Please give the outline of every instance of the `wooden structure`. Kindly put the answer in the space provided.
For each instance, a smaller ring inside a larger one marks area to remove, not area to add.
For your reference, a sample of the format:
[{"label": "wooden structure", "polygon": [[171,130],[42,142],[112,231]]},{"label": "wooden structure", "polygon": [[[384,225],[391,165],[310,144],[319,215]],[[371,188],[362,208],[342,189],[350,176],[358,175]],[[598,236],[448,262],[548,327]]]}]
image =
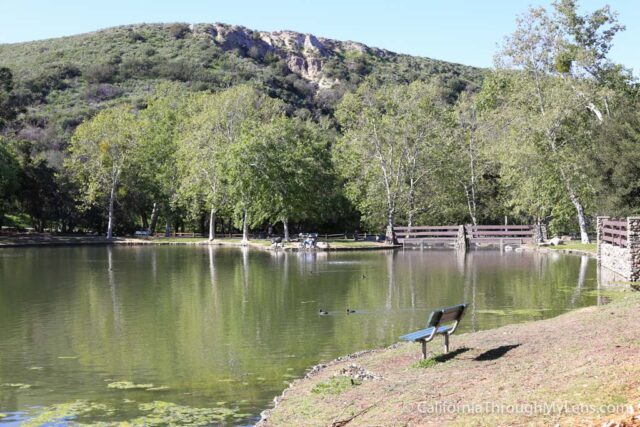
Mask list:
[{"label": "wooden structure", "polygon": [[599,266],[617,274],[624,281],[640,282],[640,216],[633,216],[625,218],[616,219],[600,215],[597,219],[597,257]]},{"label": "wooden structure", "polygon": [[468,243],[493,243],[506,244],[513,243],[518,244],[533,243],[535,238],[535,231],[533,226],[527,225],[477,225],[479,226],[466,225],[465,230],[466,238]]},{"label": "wooden structure", "polygon": [[601,234],[600,238],[601,242],[610,244],[622,248],[626,248],[628,243],[627,237],[628,223],[627,219],[603,219],[602,222]]},{"label": "wooden structure", "polygon": [[449,338],[455,331],[464,314],[467,304],[460,304],[455,306],[436,310],[431,313],[426,329],[420,330],[400,337],[401,340],[419,342],[422,344],[422,357],[426,360],[426,344],[432,340],[437,335],[443,335],[444,339],[444,353],[449,353]]},{"label": "wooden structure", "polygon": [[444,226],[399,226],[394,229],[398,243],[405,245],[418,245],[422,246],[433,244],[451,244],[459,248],[467,247],[471,243],[478,245],[485,244],[494,244],[498,245],[515,244],[521,245],[535,242],[536,238],[535,226],[527,225],[454,225]]},{"label": "wooden structure", "polygon": [[454,244],[457,242],[460,226],[456,225],[450,225],[446,226],[432,226],[394,227],[394,230],[398,243],[403,244],[418,244],[423,245],[426,243],[447,243]]}]

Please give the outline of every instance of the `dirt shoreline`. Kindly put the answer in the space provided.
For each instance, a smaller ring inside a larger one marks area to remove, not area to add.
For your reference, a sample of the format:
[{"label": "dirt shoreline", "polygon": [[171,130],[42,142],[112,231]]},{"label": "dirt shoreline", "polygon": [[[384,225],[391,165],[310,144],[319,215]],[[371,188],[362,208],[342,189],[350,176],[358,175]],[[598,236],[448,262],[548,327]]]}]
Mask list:
[{"label": "dirt shoreline", "polygon": [[[607,420],[624,418],[624,410],[640,401],[640,294],[624,287],[611,304],[580,309],[550,319],[506,326],[496,329],[452,336],[452,354],[426,368],[415,367],[420,357],[419,344],[399,343],[387,348],[366,351],[315,366],[305,378],[296,380],[279,396],[274,399],[275,407],[264,411],[258,426],[304,425],[311,426],[344,425],[354,426],[437,425],[600,425]],[[320,392],[339,372],[353,364],[383,379],[363,382],[338,393]],[[429,350],[440,351],[441,339],[436,338]]]}]

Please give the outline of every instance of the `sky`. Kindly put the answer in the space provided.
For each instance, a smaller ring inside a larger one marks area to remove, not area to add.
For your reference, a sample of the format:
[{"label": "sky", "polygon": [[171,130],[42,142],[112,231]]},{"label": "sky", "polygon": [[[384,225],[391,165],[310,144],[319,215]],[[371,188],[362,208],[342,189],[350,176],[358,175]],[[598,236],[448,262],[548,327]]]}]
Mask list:
[{"label": "sky", "polygon": [[[0,0],[0,43],[10,43],[71,35],[124,24],[165,22],[186,22],[191,23],[214,22],[242,25],[252,29],[267,31],[292,30],[340,40],[352,40],[393,51],[482,67],[491,66],[498,43],[515,29],[515,18],[531,5],[549,7],[550,0],[372,0],[365,1],[327,0],[311,2],[307,0],[123,0]],[[636,76],[640,76],[640,0],[580,0],[582,11],[592,11],[607,3],[620,14],[620,20],[628,29],[616,37],[611,55],[613,60],[633,69]]]}]

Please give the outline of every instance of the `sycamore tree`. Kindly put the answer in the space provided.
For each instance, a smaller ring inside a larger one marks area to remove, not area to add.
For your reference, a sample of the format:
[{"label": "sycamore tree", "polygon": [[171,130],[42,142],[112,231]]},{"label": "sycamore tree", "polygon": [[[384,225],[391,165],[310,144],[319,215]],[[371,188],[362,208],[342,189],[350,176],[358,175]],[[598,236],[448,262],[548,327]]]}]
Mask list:
[{"label": "sycamore tree", "polygon": [[66,166],[81,189],[82,198],[86,205],[101,204],[106,205],[108,218],[107,233],[107,238],[112,240],[114,225],[114,207],[123,178],[135,165],[133,153],[136,149],[138,138],[138,130],[135,112],[128,106],[121,106],[100,111],[95,117],[79,125],[71,140]]},{"label": "sycamore tree", "polygon": [[492,171],[492,165],[488,155],[487,144],[489,137],[487,124],[481,117],[477,107],[475,97],[467,92],[462,92],[459,97],[453,109],[452,132],[452,148],[451,165],[455,168],[455,172],[451,174],[452,179],[463,191],[468,214],[472,224],[476,226],[486,213],[482,210],[489,203],[487,199],[492,187],[484,177]]},{"label": "sycamore tree", "polygon": [[146,108],[139,113],[137,118],[138,136],[138,143],[135,151],[130,154],[134,157],[130,160],[137,165],[127,177],[127,194],[134,199],[144,212],[151,210],[150,222],[146,224],[146,215],[143,215],[143,227],[154,233],[161,210],[167,222],[165,233],[169,232],[170,219],[175,206],[178,202],[177,195],[180,182],[179,166],[176,158],[179,146],[178,142],[184,131],[185,123],[190,113],[188,106],[192,102],[192,98],[183,92],[180,86],[164,84],[158,87],[150,98]]},{"label": "sycamore tree", "polygon": [[235,139],[229,139],[229,134],[225,135],[222,126],[223,115],[221,110],[223,94],[202,94],[191,99],[193,114],[186,122],[184,126],[184,132],[179,141],[177,153],[177,160],[180,173],[179,195],[193,209],[199,210],[202,203],[209,207],[209,241],[215,240],[215,225],[217,216],[228,200],[228,181],[226,163],[228,144]]},{"label": "sycamore tree", "polygon": [[242,85],[211,95],[205,95],[195,101],[196,113],[187,121],[184,134],[179,142],[178,157],[181,167],[181,193],[187,197],[200,197],[210,206],[210,239],[214,239],[215,216],[220,208],[224,206],[228,208],[243,231],[243,243],[247,243],[249,226],[258,224],[264,216],[261,212],[259,200],[262,174],[255,166],[250,134],[251,130],[270,120],[283,111],[283,103],[265,95],[249,85]]},{"label": "sycamore tree", "polygon": [[393,229],[397,216],[404,207],[408,210],[409,222],[418,212],[418,202],[425,203],[416,197],[419,188],[434,175],[433,157],[440,140],[437,121],[440,113],[434,101],[434,90],[420,81],[409,85],[385,85],[378,87],[370,80],[360,86],[356,92],[345,95],[336,112],[343,134],[335,149],[337,167],[346,181],[346,193],[363,214],[364,220],[370,224],[380,224],[379,218],[383,215],[386,228],[386,241],[396,242]]},{"label": "sycamore tree", "polygon": [[298,118],[290,118],[283,114],[248,130],[247,145],[244,147],[248,164],[256,175],[255,181],[258,186],[253,209],[258,220],[262,218],[275,222],[279,221],[283,223],[285,241],[289,241],[289,222],[306,220],[319,217],[324,198],[330,197],[332,172],[329,150],[330,141],[328,137],[329,132],[311,121]]},{"label": "sycamore tree", "polygon": [[[505,129],[503,142],[514,147],[524,144],[533,148],[545,166],[555,171],[555,184],[561,187],[567,199],[574,207],[582,242],[589,243],[585,206],[594,195],[593,186],[589,184],[590,173],[585,160],[594,148],[594,141],[587,130],[595,124],[602,123],[610,112],[609,101],[613,91],[604,83],[614,69],[607,57],[613,36],[624,27],[618,24],[615,14],[606,7],[584,16],[578,15],[576,1],[563,0],[555,3],[553,13],[548,13],[544,8],[533,8],[517,20],[517,29],[505,42],[497,57],[495,74],[488,78],[483,90],[486,98],[495,110],[498,128]],[[530,165],[522,162],[514,165],[521,173],[526,173]]]}]

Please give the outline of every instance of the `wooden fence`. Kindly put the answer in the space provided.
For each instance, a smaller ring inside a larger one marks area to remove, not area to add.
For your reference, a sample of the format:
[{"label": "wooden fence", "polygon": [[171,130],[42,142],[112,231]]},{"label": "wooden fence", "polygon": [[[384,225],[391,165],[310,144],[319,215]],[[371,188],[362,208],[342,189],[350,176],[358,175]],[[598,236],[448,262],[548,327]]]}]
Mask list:
[{"label": "wooden fence", "polygon": [[476,226],[470,225],[465,225],[465,232],[467,241],[471,243],[517,243],[521,244],[534,242],[535,236],[535,231],[533,226],[527,225],[480,225]]},{"label": "wooden fence", "polygon": [[434,243],[455,243],[458,237],[459,227],[458,225],[449,225],[447,226],[424,226],[402,227],[394,227],[394,230],[398,243],[404,244],[409,243],[421,243],[425,242]]},{"label": "wooden fence", "polygon": [[628,244],[627,219],[604,219],[602,222],[602,228],[601,241],[620,247],[626,248]]},{"label": "wooden fence", "polygon": [[414,226],[410,227],[402,226],[394,227],[394,231],[399,244],[414,244],[449,243],[454,244],[458,247],[466,247],[469,243],[480,244],[501,244],[513,243],[518,244],[533,243],[536,239],[536,234],[535,227],[530,225],[481,225],[477,226],[469,225],[464,226],[456,225],[448,225],[444,226]]}]

